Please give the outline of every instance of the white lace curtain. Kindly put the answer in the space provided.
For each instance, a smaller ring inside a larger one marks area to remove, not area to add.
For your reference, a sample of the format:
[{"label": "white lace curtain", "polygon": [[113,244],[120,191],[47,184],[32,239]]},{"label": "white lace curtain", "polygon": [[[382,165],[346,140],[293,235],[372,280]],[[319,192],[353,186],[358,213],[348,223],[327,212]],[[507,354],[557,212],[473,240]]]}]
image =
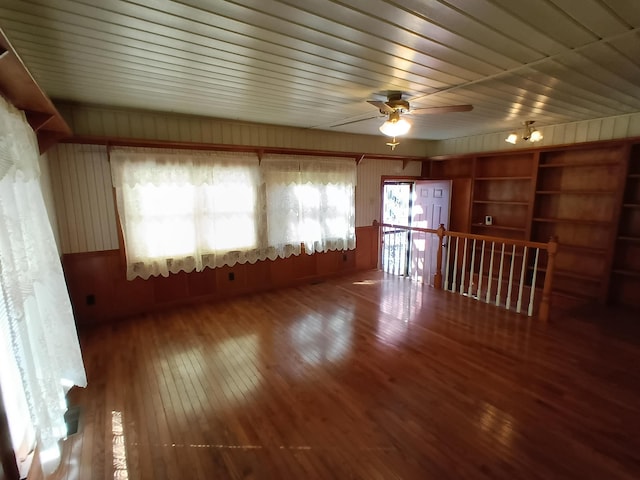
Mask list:
[{"label": "white lace curtain", "polygon": [[0,379],[5,407],[8,412],[12,440],[20,463],[23,459],[25,447],[31,448],[34,435],[39,447],[45,468],[54,469],[59,457],[58,440],[67,435],[63,416],[66,409],[65,390],[71,385],[86,386],[86,379],[75,324],[58,254],[39,183],[38,150],[36,139],[23,115],[0,97],[0,351]]},{"label": "white lace curtain", "polygon": [[356,167],[354,162],[340,158],[331,158],[315,156],[280,155],[266,155],[262,162],[264,179],[266,187],[266,197],[269,243],[277,245],[286,245],[291,247],[289,254],[299,254],[303,243],[307,254],[331,250],[347,250],[355,248],[355,199]]},{"label": "white lace curtain", "polygon": [[300,254],[303,243],[307,253],[355,248],[355,199],[356,170],[354,161],[333,158],[269,155],[260,162],[255,154],[236,152],[210,152],[132,148],[122,148],[111,151],[111,168],[127,258],[127,278],[154,276],[248,262]]}]

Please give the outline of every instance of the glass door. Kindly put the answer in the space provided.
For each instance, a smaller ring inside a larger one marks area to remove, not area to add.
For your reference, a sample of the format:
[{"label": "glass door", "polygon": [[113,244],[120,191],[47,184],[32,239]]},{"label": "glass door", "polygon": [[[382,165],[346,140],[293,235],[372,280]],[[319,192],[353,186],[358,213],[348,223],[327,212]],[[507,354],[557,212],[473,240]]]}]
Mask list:
[{"label": "glass door", "polygon": [[[382,268],[385,272],[403,276],[408,274],[410,248],[410,233],[406,230],[386,226],[382,231]],[[383,186],[383,223],[401,226],[409,226],[411,221],[412,199],[413,182],[385,182]]]}]

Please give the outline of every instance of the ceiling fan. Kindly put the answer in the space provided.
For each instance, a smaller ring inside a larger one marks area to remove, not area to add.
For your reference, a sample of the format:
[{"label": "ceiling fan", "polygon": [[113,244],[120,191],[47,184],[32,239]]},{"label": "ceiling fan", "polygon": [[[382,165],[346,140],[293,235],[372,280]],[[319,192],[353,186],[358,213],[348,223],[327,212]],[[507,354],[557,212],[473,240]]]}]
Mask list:
[{"label": "ceiling fan", "polygon": [[435,114],[472,111],[473,106],[468,104],[447,106],[415,108],[411,109],[409,101],[402,99],[402,91],[390,91],[387,95],[387,101],[369,100],[366,102],[378,108],[381,115],[356,120],[334,125],[332,127],[337,127],[371,119],[386,115],[387,119],[379,128],[382,133],[394,139],[390,142],[386,142],[393,150],[400,143],[396,141],[396,137],[406,134],[412,125],[402,117],[403,114]]}]

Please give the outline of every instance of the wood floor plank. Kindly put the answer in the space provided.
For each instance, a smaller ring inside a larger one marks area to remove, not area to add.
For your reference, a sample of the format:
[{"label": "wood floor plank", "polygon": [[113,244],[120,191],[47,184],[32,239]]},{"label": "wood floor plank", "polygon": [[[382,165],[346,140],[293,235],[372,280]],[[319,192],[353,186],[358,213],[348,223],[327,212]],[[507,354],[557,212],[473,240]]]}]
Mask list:
[{"label": "wood floor plank", "polygon": [[562,312],[548,324],[379,272],[368,272],[323,282],[209,304],[187,306],[143,315],[80,332],[89,385],[86,389],[73,389],[68,400],[81,408],[82,431],[69,439],[67,479],[114,479],[112,411],[121,412],[129,479],[417,479],[637,479],[640,464],[640,321],[608,317],[611,312]]}]

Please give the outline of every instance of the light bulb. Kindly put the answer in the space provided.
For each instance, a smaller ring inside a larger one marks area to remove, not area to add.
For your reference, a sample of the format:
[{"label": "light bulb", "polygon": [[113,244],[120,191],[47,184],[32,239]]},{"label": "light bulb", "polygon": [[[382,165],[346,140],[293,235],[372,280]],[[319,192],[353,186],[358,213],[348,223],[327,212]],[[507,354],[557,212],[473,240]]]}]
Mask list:
[{"label": "light bulb", "polygon": [[407,133],[411,128],[411,124],[407,121],[399,116],[399,114],[395,115],[392,114],[389,116],[389,120],[385,121],[379,128],[380,131],[387,136],[394,137],[403,135]]},{"label": "light bulb", "polygon": [[537,142],[542,140],[543,138],[543,136],[541,132],[537,130],[533,130],[530,134],[529,139],[530,142]]},{"label": "light bulb", "polygon": [[510,133],[506,139],[504,140],[507,142],[511,144],[516,144],[517,140],[517,134],[515,133]]}]

